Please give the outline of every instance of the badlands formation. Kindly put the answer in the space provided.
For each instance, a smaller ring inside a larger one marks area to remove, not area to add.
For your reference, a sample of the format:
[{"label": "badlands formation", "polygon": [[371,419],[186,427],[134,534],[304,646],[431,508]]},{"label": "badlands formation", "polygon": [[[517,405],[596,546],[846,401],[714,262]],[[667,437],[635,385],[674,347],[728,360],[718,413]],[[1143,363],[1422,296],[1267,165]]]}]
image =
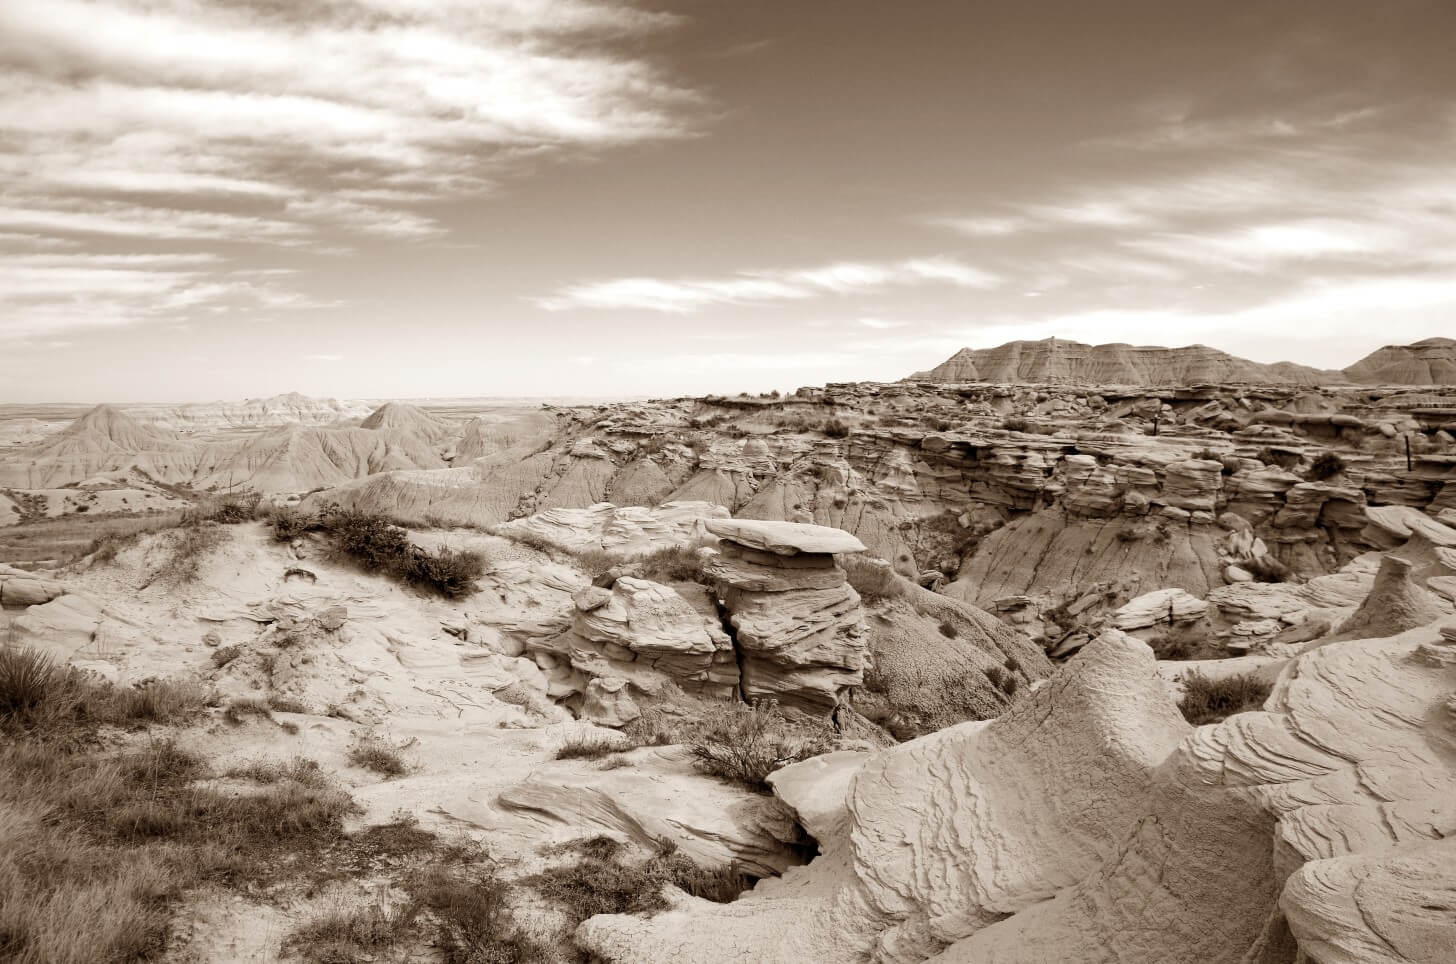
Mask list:
[{"label": "badlands formation", "polygon": [[[58,427],[29,412],[0,457],[0,638],[123,688],[166,677],[194,680],[218,694],[203,720],[176,733],[222,774],[258,761],[313,760],[359,804],[350,832],[400,819],[485,847],[517,918],[544,935],[531,952],[488,959],[632,962],[1154,962],[1287,964],[1451,962],[1456,935],[1456,395],[1444,339],[1382,350],[1341,373],[1248,363],[1210,350],[1039,343],[960,353],[938,369],[891,384],[836,384],[779,394],[505,408],[291,402],[166,416],[100,407]],[[175,901],[167,960],[322,960],[286,937],[337,908],[394,906],[409,886],[374,867],[311,889],[198,887]],[[652,905],[600,906],[576,915],[544,881],[562,873],[563,852],[619,847],[743,875],[729,894],[655,883]],[[392,519],[417,558],[480,560],[466,590],[434,593],[347,555],[345,526]],[[328,959],[457,960],[448,941],[417,941]],[[744,760],[772,730],[782,740],[750,779],[724,779],[723,759]],[[384,776],[358,764],[360,741],[383,741],[403,762]],[[43,539],[79,526],[105,539],[53,555]]]}]

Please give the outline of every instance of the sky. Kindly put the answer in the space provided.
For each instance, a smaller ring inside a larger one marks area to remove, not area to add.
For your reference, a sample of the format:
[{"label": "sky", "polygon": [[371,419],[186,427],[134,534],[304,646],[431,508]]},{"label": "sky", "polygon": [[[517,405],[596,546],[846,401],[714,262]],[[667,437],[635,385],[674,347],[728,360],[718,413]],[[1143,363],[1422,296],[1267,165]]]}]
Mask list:
[{"label": "sky", "polygon": [[292,392],[338,397],[631,396],[782,390],[834,381],[899,379],[965,348],[1053,336],[1093,343],[1206,344],[1250,359],[1342,368],[1379,346],[1456,333],[1456,7],[1448,0],[1224,0],[1218,3],[1058,0],[676,0],[3,0],[0,4],[0,401],[198,401]]}]

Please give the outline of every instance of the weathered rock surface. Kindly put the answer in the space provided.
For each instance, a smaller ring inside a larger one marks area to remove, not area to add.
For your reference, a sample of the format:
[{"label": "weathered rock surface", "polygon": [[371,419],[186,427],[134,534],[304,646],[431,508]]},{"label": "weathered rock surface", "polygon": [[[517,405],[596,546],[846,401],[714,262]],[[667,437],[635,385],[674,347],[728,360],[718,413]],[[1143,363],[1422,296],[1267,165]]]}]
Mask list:
[{"label": "weathered rock surface", "polygon": [[860,542],[847,534],[810,525],[709,521],[709,530],[724,537],[719,546],[723,561],[707,565],[732,628],[741,670],[741,692],[748,701],[771,699],[817,713],[827,713],[839,703],[847,690],[862,683],[867,649],[866,630],[859,597],[836,564],[832,551],[855,551]]},{"label": "weathered rock surface", "polygon": [[825,771],[826,792],[845,786],[841,768],[856,768],[837,811],[793,772],[784,787],[818,829],[822,856],[728,905],[685,899],[655,918],[597,917],[582,924],[577,937],[593,954],[612,962],[847,961],[1030,964],[1048,961],[1227,964],[1252,961],[1409,962],[1442,960],[1456,934],[1450,899],[1453,876],[1449,839],[1456,830],[1456,718],[1448,711],[1454,681],[1449,669],[1412,657],[1436,628],[1424,627],[1392,640],[1335,642],[1300,657],[1285,669],[1264,709],[1192,730],[1180,721],[1146,647],[1120,633],[1106,633],[1027,700],[993,723],[963,725]]},{"label": "weathered rock surface", "polygon": [[[734,695],[740,676],[731,640],[716,623],[669,586],[627,576],[616,579],[610,590],[592,586],[575,593],[575,610],[569,630],[557,636],[529,642],[526,647],[559,684],[554,696],[585,687],[590,701],[593,691],[586,687],[588,678],[626,680],[643,692],[655,694],[668,679],[688,691],[719,699]],[[607,693],[599,684],[595,698],[601,706]]]}]

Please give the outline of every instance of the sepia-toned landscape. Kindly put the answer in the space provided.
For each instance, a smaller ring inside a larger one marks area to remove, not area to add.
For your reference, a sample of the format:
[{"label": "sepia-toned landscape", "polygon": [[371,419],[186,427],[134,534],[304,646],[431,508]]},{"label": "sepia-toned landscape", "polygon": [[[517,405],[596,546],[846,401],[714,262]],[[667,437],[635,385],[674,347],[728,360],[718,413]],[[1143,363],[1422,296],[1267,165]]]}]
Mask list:
[{"label": "sepia-toned landscape", "polygon": [[1456,964],[1456,63],[1451,0],[1171,3],[1162,0],[800,0],[0,0],[0,964]]}]

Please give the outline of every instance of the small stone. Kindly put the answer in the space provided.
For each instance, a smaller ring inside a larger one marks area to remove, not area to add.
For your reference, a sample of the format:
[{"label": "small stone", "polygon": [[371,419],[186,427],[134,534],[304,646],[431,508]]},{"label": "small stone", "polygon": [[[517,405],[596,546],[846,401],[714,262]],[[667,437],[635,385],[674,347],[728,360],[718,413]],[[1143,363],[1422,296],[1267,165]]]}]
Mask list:
[{"label": "small stone", "polygon": [[215,648],[221,645],[222,641],[220,634],[215,631],[210,631],[202,636],[202,641],[206,646]]},{"label": "small stone", "polygon": [[348,616],[347,608],[341,605],[335,605],[324,610],[316,616],[316,621],[320,628],[330,632],[335,631],[342,627]]}]

